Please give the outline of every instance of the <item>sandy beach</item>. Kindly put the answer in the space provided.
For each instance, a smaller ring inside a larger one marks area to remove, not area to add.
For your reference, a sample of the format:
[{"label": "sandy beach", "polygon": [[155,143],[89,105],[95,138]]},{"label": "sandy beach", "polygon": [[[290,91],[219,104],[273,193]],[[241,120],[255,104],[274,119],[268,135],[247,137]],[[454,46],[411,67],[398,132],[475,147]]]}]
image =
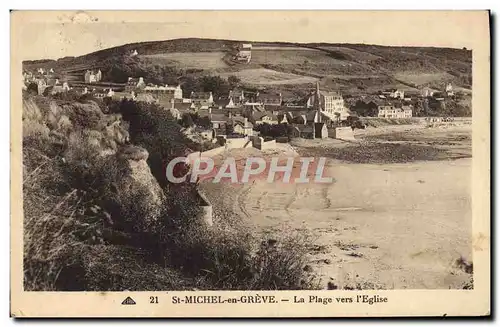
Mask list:
[{"label": "sandy beach", "polygon": [[[281,233],[298,233],[309,237],[310,268],[319,276],[321,288],[358,289],[425,289],[462,288],[471,276],[465,267],[472,262],[471,253],[471,128],[467,125],[428,128],[417,126],[393,126],[357,131],[357,142],[344,142],[337,140],[300,140],[293,145],[299,154],[330,154],[326,173],[335,179],[331,184],[308,183],[304,184],[267,183],[264,179],[238,187],[226,186],[232,190],[226,204],[233,202],[233,208],[251,228],[270,237]],[[405,144],[411,152],[413,146],[425,147],[425,151],[417,151],[415,155],[404,153],[402,158],[393,157],[387,162],[382,162],[383,155],[368,153],[386,145]],[[342,151],[347,151],[342,160],[334,159]],[[351,147],[363,147],[361,152]],[[444,150],[434,153],[430,149]]]}]

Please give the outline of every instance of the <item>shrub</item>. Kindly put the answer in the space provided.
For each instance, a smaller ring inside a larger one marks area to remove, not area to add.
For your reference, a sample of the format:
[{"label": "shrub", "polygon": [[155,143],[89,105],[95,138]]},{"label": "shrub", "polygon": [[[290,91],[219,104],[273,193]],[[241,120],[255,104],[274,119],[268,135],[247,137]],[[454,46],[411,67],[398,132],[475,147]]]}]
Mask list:
[{"label": "shrub", "polygon": [[189,290],[196,286],[195,280],[183,276],[177,271],[173,269],[163,267],[147,260],[150,254],[146,251],[131,247],[124,246],[104,245],[99,245],[91,248],[84,256],[85,276],[87,283],[87,291],[146,291],[169,290]]},{"label": "shrub", "polygon": [[[73,269],[79,266],[79,259],[88,246],[100,242],[100,220],[96,216],[85,214],[85,203],[77,190],[61,187],[66,185],[58,160],[39,155],[34,152],[25,155],[25,166],[23,182],[24,234],[24,284],[25,290],[82,290],[83,286],[79,277],[78,269]],[[38,165],[33,164],[38,160]]]},{"label": "shrub", "polygon": [[257,290],[284,290],[317,288],[313,276],[308,275],[304,268],[308,262],[307,253],[307,238],[297,235],[282,238],[278,240],[271,239],[261,242],[260,248],[253,262],[255,274],[249,288]]}]

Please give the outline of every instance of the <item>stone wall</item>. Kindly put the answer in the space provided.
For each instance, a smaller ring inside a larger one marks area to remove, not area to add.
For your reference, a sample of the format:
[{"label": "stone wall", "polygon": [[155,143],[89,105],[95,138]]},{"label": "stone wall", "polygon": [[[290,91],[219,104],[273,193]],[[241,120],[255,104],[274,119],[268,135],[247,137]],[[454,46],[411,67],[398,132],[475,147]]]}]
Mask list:
[{"label": "stone wall", "polygon": [[332,138],[344,140],[355,140],[353,131],[351,127],[335,127],[337,128],[332,128],[328,129],[328,134],[330,138]]},{"label": "stone wall", "polygon": [[273,140],[265,142],[263,138],[261,137],[254,137],[252,141],[253,147],[254,147],[260,150],[275,149],[276,149],[276,140]]}]

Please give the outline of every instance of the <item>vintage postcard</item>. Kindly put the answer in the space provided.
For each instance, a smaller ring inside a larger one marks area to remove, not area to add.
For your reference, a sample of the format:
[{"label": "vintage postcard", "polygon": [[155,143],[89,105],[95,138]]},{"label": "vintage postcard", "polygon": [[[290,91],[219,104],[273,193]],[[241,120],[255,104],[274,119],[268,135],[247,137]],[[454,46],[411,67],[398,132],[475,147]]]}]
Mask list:
[{"label": "vintage postcard", "polygon": [[489,11],[12,11],[11,16],[11,316],[16,317],[339,317],[486,316],[490,314],[490,43]]}]

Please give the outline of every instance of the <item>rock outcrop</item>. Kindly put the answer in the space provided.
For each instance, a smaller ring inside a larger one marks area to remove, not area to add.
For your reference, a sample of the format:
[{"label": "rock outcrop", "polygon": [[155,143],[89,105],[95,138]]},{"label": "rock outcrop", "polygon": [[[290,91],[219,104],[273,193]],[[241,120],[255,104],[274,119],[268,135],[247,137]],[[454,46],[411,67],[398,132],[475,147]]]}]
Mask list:
[{"label": "rock outcrop", "polygon": [[136,230],[141,231],[151,231],[155,226],[162,214],[165,198],[163,191],[154,177],[147,163],[148,153],[146,150],[140,147],[130,145],[125,147],[118,152],[116,156],[120,166],[125,166],[124,172],[116,182],[118,196],[121,204],[121,212],[130,216],[126,219],[134,219],[133,224]]}]

